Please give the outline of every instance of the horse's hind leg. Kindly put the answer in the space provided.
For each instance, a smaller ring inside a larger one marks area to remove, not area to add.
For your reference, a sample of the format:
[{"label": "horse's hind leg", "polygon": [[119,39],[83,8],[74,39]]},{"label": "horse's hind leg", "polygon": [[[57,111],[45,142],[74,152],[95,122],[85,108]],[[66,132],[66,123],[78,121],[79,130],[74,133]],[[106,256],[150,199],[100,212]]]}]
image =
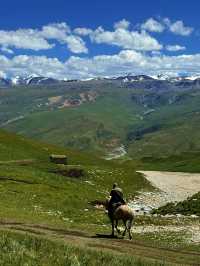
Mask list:
[{"label": "horse's hind leg", "polygon": [[132,237],[131,230],[133,219],[132,219],[128,221],[128,226],[129,238],[131,241]]},{"label": "horse's hind leg", "polygon": [[125,236],[127,229],[126,221],[123,221],[125,228],[125,229],[122,235],[123,235],[123,238]]}]

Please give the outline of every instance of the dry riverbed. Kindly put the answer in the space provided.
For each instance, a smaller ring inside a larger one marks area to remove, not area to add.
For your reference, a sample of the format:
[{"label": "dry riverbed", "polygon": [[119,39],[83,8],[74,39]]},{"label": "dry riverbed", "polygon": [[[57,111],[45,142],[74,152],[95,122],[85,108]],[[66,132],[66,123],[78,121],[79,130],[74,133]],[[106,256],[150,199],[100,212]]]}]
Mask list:
[{"label": "dry riverbed", "polygon": [[144,192],[140,191],[139,196],[135,198],[133,202],[131,202],[132,205],[144,207],[147,211],[153,208],[157,208],[164,205],[169,202],[176,202],[184,200],[196,193],[200,191],[200,174],[185,173],[179,172],[172,172],[150,171],[136,171],[142,175],[158,190],[155,192]]},{"label": "dry riverbed", "polygon": [[[196,193],[200,191],[200,174],[196,174],[177,172],[146,171],[136,171],[142,175],[157,189],[153,192],[148,192],[140,191],[137,197],[135,197],[133,201],[129,202],[129,205],[136,211],[136,215],[149,215],[151,210],[154,208],[157,208],[164,205],[169,202],[178,202],[186,199]],[[173,235],[179,233],[182,238],[184,242],[200,244],[200,222],[198,217],[190,217],[190,222],[188,224],[184,222],[185,218],[180,215],[173,217],[167,214],[166,219],[171,219],[172,224],[162,225],[157,225],[153,224],[149,225],[145,224],[144,226],[137,226],[133,228],[133,232],[141,234],[151,234],[155,235],[169,234]],[[155,216],[155,221],[161,218]]]}]

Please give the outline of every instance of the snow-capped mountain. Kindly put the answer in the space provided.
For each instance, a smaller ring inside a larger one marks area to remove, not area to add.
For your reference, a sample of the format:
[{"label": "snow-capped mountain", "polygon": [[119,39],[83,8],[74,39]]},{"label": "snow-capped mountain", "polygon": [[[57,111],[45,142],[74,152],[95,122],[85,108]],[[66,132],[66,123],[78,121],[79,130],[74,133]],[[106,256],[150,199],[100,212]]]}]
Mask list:
[{"label": "snow-capped mountain", "polygon": [[[95,78],[85,79],[84,81],[105,81],[107,80],[112,82],[113,81],[117,81],[125,83],[143,82],[160,81],[165,81],[179,85],[183,84],[185,86],[194,84],[195,85],[200,83],[200,75],[192,76],[178,76],[174,77],[166,74],[154,75],[149,76],[145,75],[136,75],[128,74],[128,75],[113,77],[109,77]],[[1,77],[0,80],[0,85],[1,87],[5,87],[21,85],[51,85],[59,83],[63,83],[75,81],[82,81],[84,80],[69,80],[67,79],[59,80],[52,78],[34,75],[33,75],[25,77],[21,76],[16,76],[9,79]]]},{"label": "snow-capped mountain", "polygon": [[153,78],[149,76],[145,75],[128,75],[124,76],[121,76],[113,79],[118,80],[125,82],[131,82],[142,81],[149,80],[153,80]]},{"label": "snow-capped mountain", "polygon": [[20,85],[24,84],[24,78],[23,78],[19,76],[15,76],[17,77],[13,77],[11,80],[11,84],[14,85]]},{"label": "snow-capped mountain", "polygon": [[191,76],[185,77],[186,80],[190,80],[194,81],[195,80],[200,79],[200,75],[198,76]]},{"label": "snow-capped mountain", "polygon": [[9,79],[1,78],[0,79],[0,86],[4,86],[2,87],[7,86],[11,85],[10,84],[10,80]]},{"label": "snow-capped mountain", "polygon": [[49,85],[54,84],[59,82],[61,81],[52,78],[44,77],[28,77],[30,78],[26,79],[26,84],[29,85]]},{"label": "snow-capped mountain", "polygon": [[32,75],[27,77],[23,77],[17,76],[12,78],[11,80],[11,84],[14,85],[49,85],[54,84],[59,82],[61,81],[52,78],[36,76],[37,75]]},{"label": "snow-capped mountain", "polygon": [[158,80],[166,81],[175,82],[180,81],[185,77],[177,76],[171,76],[167,74],[158,74],[160,75],[155,75],[151,76],[153,79]]},{"label": "snow-capped mountain", "polygon": [[193,81],[199,78],[200,76],[191,76],[186,77],[180,76],[171,76],[167,74],[151,75],[150,76],[144,75],[133,75],[129,74],[125,76],[121,76],[113,78],[115,80],[119,80],[125,82],[133,82],[146,81],[150,81],[157,80],[162,81],[177,82],[185,80],[191,80]]},{"label": "snow-capped mountain", "polygon": [[165,74],[160,74],[156,76],[151,76],[153,79],[158,80],[166,80],[172,82],[176,82],[183,81],[187,80],[194,81],[198,79],[200,79],[200,75],[192,76],[172,76]]}]

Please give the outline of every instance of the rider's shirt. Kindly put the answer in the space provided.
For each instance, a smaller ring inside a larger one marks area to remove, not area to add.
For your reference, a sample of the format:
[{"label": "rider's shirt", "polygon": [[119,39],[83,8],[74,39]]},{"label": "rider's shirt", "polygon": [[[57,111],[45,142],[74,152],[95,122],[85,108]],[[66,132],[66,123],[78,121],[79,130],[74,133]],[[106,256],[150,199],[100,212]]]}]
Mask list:
[{"label": "rider's shirt", "polygon": [[119,202],[124,203],[123,197],[123,193],[121,188],[117,187],[113,189],[112,189],[110,194],[111,198],[111,202],[113,203],[117,203]]}]

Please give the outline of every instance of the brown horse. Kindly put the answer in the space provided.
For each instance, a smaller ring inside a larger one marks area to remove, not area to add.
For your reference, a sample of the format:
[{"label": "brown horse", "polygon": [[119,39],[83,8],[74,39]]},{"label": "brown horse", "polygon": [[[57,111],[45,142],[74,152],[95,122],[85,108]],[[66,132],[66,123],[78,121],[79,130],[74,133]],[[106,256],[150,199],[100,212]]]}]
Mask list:
[{"label": "brown horse", "polygon": [[[125,228],[125,229],[122,235],[125,236],[127,230],[129,234],[129,239],[132,239],[131,229],[134,218],[134,213],[133,211],[128,205],[124,204],[125,205],[121,205],[115,209],[113,214],[112,215],[108,213],[109,217],[111,221],[112,227],[112,232],[111,236],[115,237],[114,236],[114,229],[116,229],[117,233],[120,233],[120,231],[117,226],[118,226],[118,221],[122,220],[124,224]],[[105,205],[105,206],[108,211],[109,200],[106,200]]]}]

